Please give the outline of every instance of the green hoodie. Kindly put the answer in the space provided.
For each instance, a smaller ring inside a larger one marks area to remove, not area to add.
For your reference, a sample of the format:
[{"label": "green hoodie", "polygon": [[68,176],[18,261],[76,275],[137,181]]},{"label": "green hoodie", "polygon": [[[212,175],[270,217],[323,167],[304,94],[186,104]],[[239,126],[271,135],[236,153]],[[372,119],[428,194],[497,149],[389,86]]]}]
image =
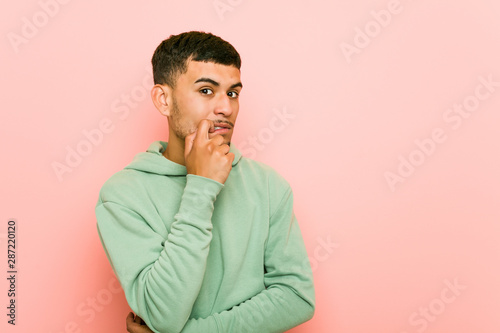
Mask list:
[{"label": "green hoodie", "polygon": [[102,187],[96,207],[97,227],[102,244],[113,269],[120,282],[129,305],[134,312],[141,317],[154,332],[236,332],[283,332],[312,318],[316,306],[311,268],[300,230],[293,209],[293,193],[287,181],[269,166],[242,156],[233,143],[229,150],[236,155],[229,175],[224,185],[211,179],[187,173],[185,166],[172,162],[161,155],[168,143],[159,141],[152,144],[146,152],[140,152],[126,168],[113,175]]}]

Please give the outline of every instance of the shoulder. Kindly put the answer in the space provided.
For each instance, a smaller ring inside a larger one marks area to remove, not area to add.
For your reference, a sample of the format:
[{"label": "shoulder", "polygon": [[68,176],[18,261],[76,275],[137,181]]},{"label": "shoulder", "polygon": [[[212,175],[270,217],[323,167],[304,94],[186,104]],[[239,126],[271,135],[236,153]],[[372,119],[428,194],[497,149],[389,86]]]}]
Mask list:
[{"label": "shoulder", "polygon": [[112,202],[124,205],[128,202],[135,201],[140,194],[144,189],[144,182],[142,173],[135,170],[127,169],[123,169],[112,175],[102,186],[99,193],[99,199],[98,203]]},{"label": "shoulder", "polygon": [[246,157],[242,157],[239,163],[246,173],[253,172],[258,175],[266,178],[270,182],[274,184],[280,184],[284,186],[289,186],[287,180],[277,171],[272,167],[260,161],[254,160],[250,158]]},{"label": "shoulder", "polygon": [[292,191],[290,184],[277,170],[267,164],[243,156],[240,161],[241,172],[243,177],[248,179],[254,182],[256,186],[265,187],[270,201],[280,201],[284,196],[289,195]]}]

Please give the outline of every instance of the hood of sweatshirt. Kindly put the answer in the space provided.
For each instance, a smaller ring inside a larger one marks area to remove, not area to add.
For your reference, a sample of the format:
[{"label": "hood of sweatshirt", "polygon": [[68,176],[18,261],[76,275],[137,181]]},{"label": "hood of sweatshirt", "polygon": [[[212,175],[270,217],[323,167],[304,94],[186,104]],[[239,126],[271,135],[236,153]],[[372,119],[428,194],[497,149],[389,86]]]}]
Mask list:
[{"label": "hood of sweatshirt", "polygon": [[[149,147],[146,152],[142,152],[137,154],[129,165],[126,166],[125,169],[131,169],[161,175],[187,175],[187,170],[185,166],[174,162],[166,158],[162,154],[166,148],[168,143],[163,141],[154,141]],[[242,156],[239,150],[231,143],[229,152],[234,153],[235,157],[232,163],[232,167],[236,167]]]}]

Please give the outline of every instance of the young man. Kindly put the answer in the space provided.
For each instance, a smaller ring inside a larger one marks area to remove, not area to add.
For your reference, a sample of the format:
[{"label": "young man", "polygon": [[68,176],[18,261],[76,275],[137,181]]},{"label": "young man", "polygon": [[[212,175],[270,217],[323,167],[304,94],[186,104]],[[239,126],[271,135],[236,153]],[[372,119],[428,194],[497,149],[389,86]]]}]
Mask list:
[{"label": "young man", "polygon": [[239,109],[238,97],[242,88],[240,77],[240,56],[230,43],[209,33],[190,32],[171,36],[157,47],[152,59],[154,83],[151,94],[154,105],[168,119],[169,131],[168,142],[158,141],[152,143],[147,151],[137,154],[130,164],[110,178],[102,187],[96,208],[97,226],[103,247],[124,291],[129,305],[138,317],[128,314],[127,325],[130,332],[260,332],[283,332],[312,318],[316,306],[311,268],[293,208],[293,194],[288,182],[269,166],[242,156],[231,140]]}]

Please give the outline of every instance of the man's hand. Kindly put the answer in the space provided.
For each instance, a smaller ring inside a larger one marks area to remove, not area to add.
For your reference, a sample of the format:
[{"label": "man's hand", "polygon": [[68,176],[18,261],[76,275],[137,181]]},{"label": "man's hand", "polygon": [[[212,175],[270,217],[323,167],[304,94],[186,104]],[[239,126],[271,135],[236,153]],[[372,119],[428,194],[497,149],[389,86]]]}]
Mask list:
[{"label": "man's hand", "polygon": [[187,172],[189,174],[193,174],[209,178],[224,184],[232,168],[232,163],[235,157],[233,153],[229,153],[229,145],[223,143],[224,139],[222,135],[216,135],[210,139],[209,136],[209,130],[214,128],[214,124],[211,120],[203,119],[198,125],[196,131],[185,138],[185,150],[184,154]]},{"label": "man's hand", "polygon": [[131,333],[154,333],[153,331],[149,329],[149,328],[139,316],[135,316],[135,318],[134,319],[134,315],[131,311],[126,318],[127,331]]}]

